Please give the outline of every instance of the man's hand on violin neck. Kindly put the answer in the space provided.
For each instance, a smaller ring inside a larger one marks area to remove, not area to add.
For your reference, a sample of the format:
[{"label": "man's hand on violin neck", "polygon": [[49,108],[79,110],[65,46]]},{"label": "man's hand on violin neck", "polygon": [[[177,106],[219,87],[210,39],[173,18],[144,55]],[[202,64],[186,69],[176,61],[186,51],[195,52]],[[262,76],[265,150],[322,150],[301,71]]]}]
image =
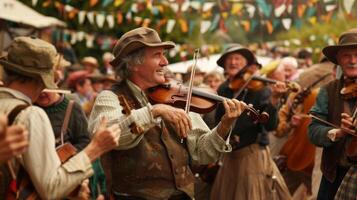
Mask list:
[{"label": "man's hand on violin neck", "polygon": [[353,118],[349,115],[346,113],[342,113],[341,116],[341,128],[345,131],[343,132],[354,134],[356,133],[355,129],[355,125],[353,123]]},{"label": "man's hand on violin neck", "polygon": [[186,138],[188,133],[192,128],[191,120],[184,110],[167,105],[163,104],[158,104],[154,105],[151,111],[154,118],[159,117],[160,117],[171,124],[174,127],[180,138]]}]

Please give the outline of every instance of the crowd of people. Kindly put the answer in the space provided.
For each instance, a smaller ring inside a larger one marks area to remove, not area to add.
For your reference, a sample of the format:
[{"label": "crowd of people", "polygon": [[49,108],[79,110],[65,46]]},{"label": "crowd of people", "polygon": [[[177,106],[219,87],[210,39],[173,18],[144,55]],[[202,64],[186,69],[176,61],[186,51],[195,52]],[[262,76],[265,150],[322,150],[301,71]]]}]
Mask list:
[{"label": "crowd of people", "polygon": [[[357,142],[356,138],[357,94],[357,29],[348,30],[341,35],[337,44],[324,47],[319,61],[313,64],[312,53],[305,49],[295,53],[275,49],[254,50],[236,43],[227,45],[216,64],[224,70],[206,73],[202,70],[204,66],[191,66],[183,76],[178,76],[167,70],[168,60],[164,53],[176,46],[172,41],[163,41],[155,30],[143,26],[127,32],[118,39],[112,53],[105,52],[100,63],[95,57],[89,56],[82,58],[80,63],[71,63],[51,44],[35,37],[15,37],[7,50],[6,55],[0,58],[0,64],[3,69],[0,86],[0,199],[107,199],[130,200],[175,200],[198,199],[225,200],[258,199],[303,200],[311,199],[324,200],[357,200]],[[273,60],[263,66],[257,57],[262,51]],[[198,104],[186,105],[190,96],[190,85],[194,86],[192,96],[200,100]],[[209,108],[201,108],[201,104],[210,104]]]}]

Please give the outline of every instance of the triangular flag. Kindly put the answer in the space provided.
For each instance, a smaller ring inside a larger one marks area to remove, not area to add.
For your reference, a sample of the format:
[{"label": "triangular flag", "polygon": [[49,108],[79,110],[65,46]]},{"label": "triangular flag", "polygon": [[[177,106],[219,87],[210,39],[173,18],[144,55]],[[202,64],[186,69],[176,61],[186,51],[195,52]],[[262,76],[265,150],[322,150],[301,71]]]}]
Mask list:
[{"label": "triangular flag", "polygon": [[123,21],[123,16],[121,11],[118,11],[117,14],[116,18],[117,16],[117,23],[120,25]]},{"label": "triangular flag", "polygon": [[179,5],[176,3],[170,3],[170,6],[174,13],[177,13],[179,8]]},{"label": "triangular flag", "polygon": [[276,18],[274,18],[272,22],[273,28],[274,29],[275,29],[279,26],[280,22],[280,19]]},{"label": "triangular flag", "polygon": [[336,9],[337,5],[326,5],[325,9],[326,9],[327,12],[329,12],[335,9]]},{"label": "triangular flag", "polygon": [[98,2],[98,0],[90,0],[89,3],[90,7],[91,7],[95,6]]},{"label": "triangular flag", "polygon": [[227,12],[222,12],[221,15],[223,19],[227,19],[229,15],[229,13]]},{"label": "triangular flag", "polygon": [[135,16],[134,19],[135,24],[138,26],[142,23],[143,20],[142,17],[138,16]]},{"label": "triangular flag", "polygon": [[201,35],[202,34],[208,31],[208,30],[212,23],[210,22],[212,21],[204,20],[201,22],[200,31]]},{"label": "triangular flag", "polygon": [[111,30],[114,26],[114,16],[111,14],[110,14],[106,16],[106,18],[109,28],[111,28]]},{"label": "triangular flag", "polygon": [[266,25],[268,33],[271,34],[273,31],[273,26],[271,22],[270,21],[266,21]]},{"label": "triangular flag", "polygon": [[206,12],[212,9],[213,7],[216,3],[212,2],[206,2],[204,3],[203,4],[202,11],[205,12]]},{"label": "triangular flag", "polygon": [[36,6],[38,2],[38,0],[32,0],[32,6]]},{"label": "triangular flag", "polygon": [[132,19],[132,12],[128,11],[130,12],[127,12],[126,17],[125,15],[126,20],[130,22]]},{"label": "triangular flag", "polygon": [[258,21],[254,19],[253,18],[250,22],[250,32],[254,32],[256,28],[258,25]]},{"label": "triangular flag", "polygon": [[90,24],[94,24],[94,12],[88,12],[87,15],[88,21],[89,19]]},{"label": "triangular flag", "polygon": [[300,19],[304,14],[306,7],[306,5],[304,4],[300,4],[297,6],[297,10],[298,16]]},{"label": "triangular flag", "polygon": [[76,33],[74,32],[71,33],[71,38],[70,42],[73,46],[75,44],[77,40],[76,35]]},{"label": "triangular flag", "polygon": [[85,33],[82,31],[78,32],[76,34],[77,41],[82,41],[84,39]]},{"label": "triangular flag", "polygon": [[250,22],[246,20],[242,20],[241,22],[241,26],[242,25],[244,30],[246,31],[244,32],[249,32],[250,30]]},{"label": "triangular flag", "polygon": [[171,19],[170,18],[167,22],[166,31],[167,33],[171,33],[175,25],[176,21],[177,20]]},{"label": "triangular flag", "polygon": [[181,6],[181,10],[182,12],[186,12],[190,6],[190,3],[187,1],[185,1]]},{"label": "triangular flag", "polygon": [[327,23],[330,22],[331,19],[333,14],[333,11],[328,12],[326,15],[322,15],[321,18],[323,21]]},{"label": "triangular flag", "polygon": [[302,26],[302,20],[297,18],[293,21],[295,21],[295,24],[296,28],[300,30]]},{"label": "triangular flag", "polygon": [[107,6],[113,2],[113,0],[102,0],[102,7],[106,7]]},{"label": "triangular flag", "polygon": [[188,27],[187,22],[183,19],[179,19],[179,23],[181,28],[181,30],[183,33],[187,33],[188,31]]},{"label": "triangular flag", "polygon": [[114,5],[116,7],[120,6],[124,1],[125,0],[115,0]]},{"label": "triangular flag", "polygon": [[68,18],[72,20],[76,15],[78,12],[78,10],[76,9],[71,10],[73,11],[68,12]]},{"label": "triangular flag", "polygon": [[137,13],[138,11],[138,4],[137,3],[133,3],[132,5],[131,3],[131,8],[130,9],[133,13]]},{"label": "triangular flag", "polygon": [[272,5],[266,4],[268,3],[264,0],[256,0],[256,2],[259,6],[260,9],[266,17],[269,17],[271,14],[272,9]]},{"label": "triangular flag", "polygon": [[212,22],[212,24],[210,28],[208,29],[211,31],[215,30],[218,25],[220,17],[220,15],[218,14],[216,14]]},{"label": "triangular flag", "polygon": [[151,23],[151,19],[147,18],[146,17],[143,21],[142,26],[145,27],[149,27],[150,23]]},{"label": "triangular flag", "polygon": [[151,13],[155,16],[159,15],[160,12],[157,6],[153,6],[151,10]]},{"label": "triangular flag", "polygon": [[86,47],[88,48],[92,48],[94,46],[93,43],[95,37],[93,36],[95,35],[91,35],[87,34],[85,35],[86,43]]},{"label": "triangular flag", "polygon": [[231,14],[236,15],[241,12],[242,8],[243,8],[243,4],[239,3],[235,3],[232,5]]},{"label": "triangular flag", "polygon": [[274,12],[276,17],[280,17],[284,12],[286,9],[286,8],[285,4],[283,4],[278,7],[274,9]]},{"label": "triangular flag", "polygon": [[310,17],[308,21],[313,25],[315,25],[317,22],[317,17],[315,16],[311,17]]},{"label": "triangular flag", "polygon": [[199,10],[201,7],[201,3],[197,1],[190,1],[190,3],[191,7],[197,10]]},{"label": "triangular flag", "polygon": [[306,13],[306,17],[309,18],[315,16],[316,12],[316,7],[311,7],[313,6],[309,7]]},{"label": "triangular flag", "polygon": [[351,12],[353,5],[355,1],[356,0],[343,0],[343,4],[345,9],[348,14],[351,14]]},{"label": "triangular flag", "polygon": [[248,4],[245,5],[247,11],[249,15],[249,18],[253,18],[254,16],[255,10],[256,10],[255,6]]},{"label": "triangular flag", "polygon": [[291,14],[293,9],[293,5],[291,4],[289,4],[287,8],[287,12],[290,14]]},{"label": "triangular flag", "polygon": [[194,30],[195,24],[196,26],[196,21],[192,20],[190,20],[189,23],[189,33],[187,34],[191,35],[192,35],[192,34]]},{"label": "triangular flag", "polygon": [[79,10],[78,17],[78,21],[80,25],[83,24],[84,20],[85,20],[86,12],[86,11],[81,10],[80,12]]},{"label": "triangular flag", "polygon": [[104,24],[105,20],[105,16],[106,15],[97,13],[96,18],[96,22],[99,28],[102,28]]},{"label": "triangular flag", "polygon": [[282,18],[282,23],[284,28],[287,30],[289,30],[291,26],[292,19],[290,18],[284,18],[283,20]]}]

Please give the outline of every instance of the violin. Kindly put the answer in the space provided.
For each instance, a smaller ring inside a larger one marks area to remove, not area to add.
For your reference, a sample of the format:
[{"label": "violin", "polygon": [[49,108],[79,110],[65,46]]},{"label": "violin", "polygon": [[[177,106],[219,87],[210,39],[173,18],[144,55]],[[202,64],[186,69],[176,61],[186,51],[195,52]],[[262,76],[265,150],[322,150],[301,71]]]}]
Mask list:
[{"label": "violin", "polygon": [[357,96],[357,82],[353,81],[350,81],[346,80],[344,86],[341,90],[340,92],[344,99],[349,99],[356,98]]},{"label": "violin", "polygon": [[[268,84],[275,84],[278,82],[283,82],[276,80],[267,78],[255,75],[252,71],[247,70],[246,72],[242,73],[238,73],[236,77],[230,82],[229,87],[232,91],[237,91],[242,88],[246,88],[250,90],[256,91],[260,91],[261,90]],[[298,91],[298,87],[294,83],[290,82],[285,82],[287,86],[292,92],[296,92]]]},{"label": "violin", "polygon": [[[175,107],[181,108],[185,108],[187,100],[188,92],[188,88],[182,84],[178,82],[170,79],[167,83],[147,89],[147,94],[152,103],[162,103],[171,105]],[[219,103],[227,99],[227,98],[205,91],[193,87],[192,92],[190,111],[202,114],[207,113],[215,109],[218,104]],[[265,123],[269,120],[269,114],[265,112],[261,113],[253,108],[252,105],[246,105],[247,113],[251,118],[254,122]]]}]

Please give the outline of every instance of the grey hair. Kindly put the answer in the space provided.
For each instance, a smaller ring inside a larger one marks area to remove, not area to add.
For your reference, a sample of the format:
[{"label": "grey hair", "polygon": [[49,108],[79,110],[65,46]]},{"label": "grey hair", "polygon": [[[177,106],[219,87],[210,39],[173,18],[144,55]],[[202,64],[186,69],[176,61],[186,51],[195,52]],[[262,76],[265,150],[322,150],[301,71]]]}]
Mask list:
[{"label": "grey hair", "polygon": [[3,81],[5,86],[9,85],[14,82],[17,81],[24,83],[34,81],[38,84],[43,84],[43,83],[40,77],[36,78],[35,77],[27,76],[17,72],[9,70],[5,68],[4,71],[3,77]]},{"label": "grey hair", "polygon": [[115,67],[115,70],[116,76],[120,77],[122,80],[125,79],[126,79],[131,75],[132,71],[132,67],[136,65],[139,65],[144,63],[145,55],[145,48],[141,48],[125,56],[126,57],[121,58],[121,61],[119,65]]}]

